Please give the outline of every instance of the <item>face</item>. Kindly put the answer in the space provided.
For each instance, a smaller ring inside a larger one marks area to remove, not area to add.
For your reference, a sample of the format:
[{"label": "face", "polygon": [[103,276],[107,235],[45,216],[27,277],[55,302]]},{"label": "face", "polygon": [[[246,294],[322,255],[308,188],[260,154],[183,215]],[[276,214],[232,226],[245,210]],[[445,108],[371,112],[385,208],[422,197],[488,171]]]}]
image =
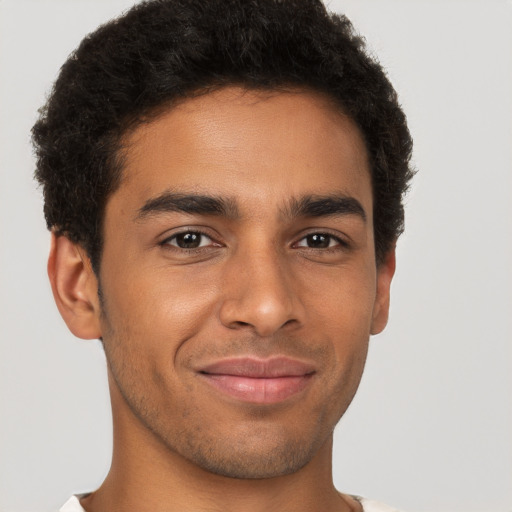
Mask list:
[{"label": "face", "polygon": [[169,451],[213,473],[242,478],[262,478],[286,474],[304,467],[329,442],[335,426],[353,398],[363,370],[370,333],[381,331],[386,321],[391,264],[375,265],[371,182],[364,143],[355,125],[320,97],[309,93],[266,93],[227,88],[185,102],[127,135],[123,183],[107,202],[100,279],[102,295],[100,323],[112,384],[122,399],[114,401],[114,416],[124,408]]}]

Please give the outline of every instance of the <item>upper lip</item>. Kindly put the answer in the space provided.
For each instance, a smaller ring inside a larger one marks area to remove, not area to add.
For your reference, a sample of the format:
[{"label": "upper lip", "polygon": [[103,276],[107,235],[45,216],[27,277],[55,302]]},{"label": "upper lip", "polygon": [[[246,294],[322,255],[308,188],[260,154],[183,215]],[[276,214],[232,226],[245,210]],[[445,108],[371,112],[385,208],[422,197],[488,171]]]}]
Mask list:
[{"label": "upper lip", "polygon": [[314,373],[316,368],[310,363],[287,357],[275,357],[263,359],[252,357],[238,357],[219,360],[199,368],[199,372],[204,374],[237,376],[251,378],[273,378],[302,376]]}]

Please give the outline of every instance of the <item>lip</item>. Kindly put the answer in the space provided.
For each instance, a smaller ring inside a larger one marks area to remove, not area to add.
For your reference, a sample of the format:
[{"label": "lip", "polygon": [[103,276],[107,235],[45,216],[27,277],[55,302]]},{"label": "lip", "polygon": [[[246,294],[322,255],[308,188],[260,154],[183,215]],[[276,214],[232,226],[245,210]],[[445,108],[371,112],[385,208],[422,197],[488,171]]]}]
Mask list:
[{"label": "lip", "polygon": [[198,373],[208,384],[222,393],[238,400],[258,404],[275,404],[286,400],[300,393],[308,386],[315,371],[314,365],[286,357],[276,357],[268,359],[261,359],[249,357],[243,358],[234,358],[217,361],[200,368]]}]

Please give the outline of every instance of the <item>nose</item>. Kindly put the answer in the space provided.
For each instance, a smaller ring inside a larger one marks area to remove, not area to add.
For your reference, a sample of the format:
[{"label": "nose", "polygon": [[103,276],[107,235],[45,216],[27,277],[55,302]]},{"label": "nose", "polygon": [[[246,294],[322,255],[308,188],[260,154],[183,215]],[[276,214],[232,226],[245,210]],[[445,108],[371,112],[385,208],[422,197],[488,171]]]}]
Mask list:
[{"label": "nose", "polygon": [[299,326],[303,320],[303,310],[289,266],[277,252],[271,249],[261,249],[257,251],[249,251],[232,258],[226,266],[227,270],[224,276],[224,292],[220,310],[220,319],[223,325],[231,329],[251,329],[261,337],[269,337],[281,329]]}]

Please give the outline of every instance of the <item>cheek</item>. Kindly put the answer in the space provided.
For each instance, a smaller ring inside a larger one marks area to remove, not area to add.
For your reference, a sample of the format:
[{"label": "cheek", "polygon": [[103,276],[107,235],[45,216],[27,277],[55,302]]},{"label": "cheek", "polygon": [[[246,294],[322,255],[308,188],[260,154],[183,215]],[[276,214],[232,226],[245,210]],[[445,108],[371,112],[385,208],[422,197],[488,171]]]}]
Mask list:
[{"label": "cheek", "polygon": [[367,337],[370,331],[373,309],[376,296],[376,287],[375,270],[363,267],[359,268],[352,268],[333,269],[323,275],[318,275],[314,281],[308,280],[303,282],[303,301],[309,314],[309,319],[328,330],[333,338],[337,338],[336,333],[343,336],[348,341],[353,338]]},{"label": "cheek", "polygon": [[358,272],[354,268],[334,274],[326,281],[324,286],[321,290],[317,287],[310,287],[309,299],[306,306],[310,316],[309,321],[315,326],[315,330],[326,339],[330,340],[332,351],[332,359],[329,372],[330,385],[337,390],[333,393],[342,400],[354,394],[360,381],[367,355],[375,294],[375,282],[374,273],[371,268],[363,268]]},{"label": "cheek", "polygon": [[135,343],[144,341],[145,351],[162,343],[168,347],[179,343],[195,335],[214,314],[216,292],[218,284],[200,273],[173,271],[167,268],[153,268],[134,272],[138,277],[129,279],[127,271],[120,275],[120,269],[108,275],[104,289],[109,320],[115,328],[124,326],[126,342]]}]

